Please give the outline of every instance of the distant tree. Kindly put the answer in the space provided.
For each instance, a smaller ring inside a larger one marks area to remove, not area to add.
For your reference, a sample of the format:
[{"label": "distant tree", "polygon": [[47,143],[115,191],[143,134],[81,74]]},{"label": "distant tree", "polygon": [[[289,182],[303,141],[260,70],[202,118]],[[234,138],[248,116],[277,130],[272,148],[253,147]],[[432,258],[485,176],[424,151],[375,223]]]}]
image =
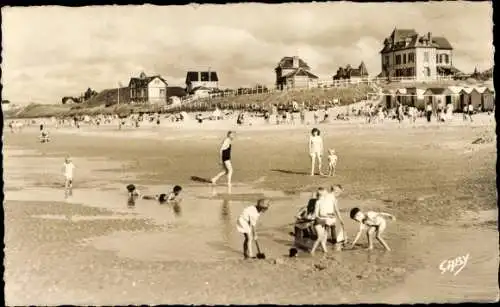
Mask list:
[{"label": "distant tree", "polygon": [[84,100],[86,101],[98,94],[97,92],[89,87],[85,92],[83,95]]}]

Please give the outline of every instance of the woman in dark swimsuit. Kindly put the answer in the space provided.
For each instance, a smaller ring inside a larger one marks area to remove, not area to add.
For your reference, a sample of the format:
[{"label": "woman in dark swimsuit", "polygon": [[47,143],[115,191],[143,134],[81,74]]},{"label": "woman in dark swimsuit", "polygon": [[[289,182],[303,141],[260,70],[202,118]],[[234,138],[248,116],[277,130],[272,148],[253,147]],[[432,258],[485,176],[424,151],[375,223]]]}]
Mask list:
[{"label": "woman in dark swimsuit", "polygon": [[231,186],[231,180],[233,172],[231,161],[231,156],[232,142],[235,133],[233,131],[229,131],[220,149],[222,163],[224,170],[211,179],[212,184],[216,184],[219,178],[226,174],[227,178],[227,182],[228,186]]}]

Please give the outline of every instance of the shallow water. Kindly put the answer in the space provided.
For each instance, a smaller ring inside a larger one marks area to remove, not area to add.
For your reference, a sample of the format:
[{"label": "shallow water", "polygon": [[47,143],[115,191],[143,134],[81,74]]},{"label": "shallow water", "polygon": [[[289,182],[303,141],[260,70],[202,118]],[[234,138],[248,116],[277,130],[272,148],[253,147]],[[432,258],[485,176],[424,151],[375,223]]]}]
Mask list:
[{"label": "shallow water", "polygon": [[[226,187],[194,186],[187,186],[182,194],[183,199],[179,207],[150,200],[137,200],[134,206],[129,206],[125,188],[118,185],[109,184],[98,190],[92,189],[79,189],[74,191],[72,197],[64,199],[64,190],[52,188],[26,188],[22,190],[6,192],[7,199],[21,201],[60,201],[107,209],[114,212],[136,214],[132,216],[105,216],[86,217],[72,216],[71,221],[76,222],[83,219],[104,220],[114,218],[129,218],[146,219],[159,226],[165,226],[165,231],[153,233],[147,232],[139,233],[119,232],[106,236],[94,238],[86,242],[99,249],[114,251],[120,256],[145,260],[185,260],[208,261],[224,260],[241,257],[242,236],[236,230],[236,221],[239,215],[246,206],[255,204],[256,200],[263,197],[269,198],[272,202],[270,211],[261,216],[259,233],[261,245],[273,256],[281,256],[287,253],[293,239],[288,233],[293,230],[292,222],[295,214],[309,199],[311,193],[301,193],[293,195],[278,191],[256,190],[244,185],[233,186],[232,193],[227,193]],[[153,186],[141,193],[146,194],[156,194],[165,190],[162,186]],[[344,199],[341,203],[342,208],[349,208],[355,201]],[[36,218],[56,220],[57,216],[32,216]]]}]

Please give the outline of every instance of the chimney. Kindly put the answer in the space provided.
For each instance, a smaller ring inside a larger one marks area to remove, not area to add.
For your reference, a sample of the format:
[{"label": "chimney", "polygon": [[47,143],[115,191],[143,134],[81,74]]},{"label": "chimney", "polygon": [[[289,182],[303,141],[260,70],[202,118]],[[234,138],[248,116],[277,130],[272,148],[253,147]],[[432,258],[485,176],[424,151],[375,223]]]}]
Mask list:
[{"label": "chimney", "polygon": [[431,32],[428,32],[427,34],[427,38],[430,46],[432,43],[432,36]]},{"label": "chimney", "polygon": [[295,69],[299,68],[299,60],[298,56],[294,56],[293,59],[293,68]]}]

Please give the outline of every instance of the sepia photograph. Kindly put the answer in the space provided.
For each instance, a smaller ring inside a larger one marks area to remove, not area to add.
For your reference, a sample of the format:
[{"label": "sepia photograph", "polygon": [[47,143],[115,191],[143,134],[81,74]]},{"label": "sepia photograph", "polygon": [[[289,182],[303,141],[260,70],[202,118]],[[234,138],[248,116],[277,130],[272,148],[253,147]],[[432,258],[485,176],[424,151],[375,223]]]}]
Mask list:
[{"label": "sepia photograph", "polygon": [[294,3],[246,3],[166,5],[2,6],[1,85],[4,235],[4,297],[6,306],[107,305],[241,305],[475,303],[499,302],[499,239],[496,173],[497,154],[492,1],[372,2],[330,1]]}]

